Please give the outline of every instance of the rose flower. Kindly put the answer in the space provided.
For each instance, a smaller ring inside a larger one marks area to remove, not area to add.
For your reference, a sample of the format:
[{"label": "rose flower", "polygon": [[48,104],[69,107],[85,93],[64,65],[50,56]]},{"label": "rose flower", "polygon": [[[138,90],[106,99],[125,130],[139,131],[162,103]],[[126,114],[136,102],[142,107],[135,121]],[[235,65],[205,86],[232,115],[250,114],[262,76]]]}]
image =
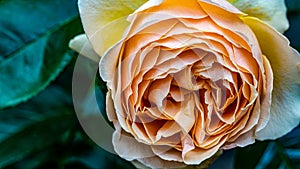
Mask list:
[{"label": "rose flower", "polygon": [[[242,12],[230,3],[224,0],[149,0],[141,6],[135,0],[131,5],[125,4],[129,8],[139,8],[128,15],[120,10],[109,13],[109,9],[97,11],[99,5],[106,6],[103,0],[94,1],[82,0],[79,4],[83,24],[89,39],[95,50],[101,57],[99,68],[102,79],[107,82],[108,91],[107,98],[107,113],[109,120],[113,122],[115,129],[112,140],[116,153],[129,161],[136,160],[149,167],[156,168],[176,168],[188,165],[198,165],[215,155],[219,150],[245,146],[251,144],[256,140],[275,139],[282,136],[299,124],[300,115],[299,80],[300,75],[297,66],[300,60],[297,52],[289,46],[289,42],[274,28],[260,19]],[[106,15],[111,17],[101,18]]]}]

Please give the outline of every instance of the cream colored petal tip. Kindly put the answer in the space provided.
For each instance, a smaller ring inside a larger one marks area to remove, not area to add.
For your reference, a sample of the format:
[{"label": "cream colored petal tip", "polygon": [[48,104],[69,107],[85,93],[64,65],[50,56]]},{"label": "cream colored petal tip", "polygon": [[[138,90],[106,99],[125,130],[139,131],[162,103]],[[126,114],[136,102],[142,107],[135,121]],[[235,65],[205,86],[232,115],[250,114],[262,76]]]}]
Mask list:
[{"label": "cream colored petal tip", "polygon": [[100,56],[95,53],[93,48],[86,35],[84,33],[73,38],[69,43],[69,47],[80,54],[92,60],[92,61],[99,62],[100,58]]},{"label": "cream colored petal tip", "polygon": [[256,35],[260,44],[263,54],[267,57],[270,62],[273,71],[274,77],[274,81],[271,107],[270,118],[265,128],[260,131],[256,133],[257,139],[262,140],[279,138],[290,131],[295,127],[299,125],[300,119],[300,70],[299,72],[300,57],[299,53],[294,49],[289,46],[289,41],[285,37],[269,26],[256,18],[250,17],[243,18],[244,22],[250,26]]},{"label": "cream colored petal tip", "polygon": [[[100,28],[113,21],[117,19],[128,15],[132,13],[138,8],[146,2],[148,1],[146,0],[93,0],[79,0],[78,2],[79,10],[84,27],[89,36],[97,31],[93,30],[94,29]],[[87,28],[87,26],[93,26],[95,27],[91,27]]]},{"label": "cream colored petal tip", "polygon": [[106,50],[114,44],[121,39],[123,33],[128,25],[126,21],[127,16],[131,14],[148,0],[88,0],[79,0],[78,3],[80,15],[84,29],[96,52],[98,54],[102,56]]},{"label": "cream colored petal tip", "polygon": [[148,1],[135,11],[135,12],[139,12],[147,9],[151,7],[160,5],[164,0],[150,0]]},{"label": "cream colored petal tip", "polygon": [[249,16],[253,16],[258,18],[272,26],[278,31],[282,33],[288,29],[289,25],[288,20],[286,14],[287,9],[284,0],[227,0],[240,10],[249,15]]}]

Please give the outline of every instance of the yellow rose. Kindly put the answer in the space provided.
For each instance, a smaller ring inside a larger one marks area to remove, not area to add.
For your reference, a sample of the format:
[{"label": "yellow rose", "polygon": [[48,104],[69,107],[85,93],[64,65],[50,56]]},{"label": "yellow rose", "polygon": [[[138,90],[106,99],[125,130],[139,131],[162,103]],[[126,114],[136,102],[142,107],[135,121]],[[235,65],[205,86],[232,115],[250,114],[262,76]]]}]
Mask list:
[{"label": "yellow rose", "polygon": [[[176,168],[188,165],[197,165],[210,158],[220,150],[241,147],[254,143],[255,139],[261,140],[278,138],[290,131],[295,126],[299,124],[300,114],[299,82],[300,74],[297,67],[300,61],[298,53],[289,46],[289,42],[277,31],[266,23],[255,17],[247,15],[225,0],[151,0],[146,2],[141,6],[141,1],[120,1],[128,9],[116,11],[109,10],[97,11],[99,6],[105,5],[104,0],[92,1],[82,0],[79,4],[82,19],[85,30],[96,52],[102,56],[99,66],[102,79],[107,82],[108,89],[107,100],[107,113],[109,120],[113,122],[115,129],[112,141],[116,152],[122,157],[130,161],[136,160],[149,167],[156,168]],[[278,26],[278,30],[283,31],[286,27]],[[110,17],[105,18],[109,12],[114,12]]]}]

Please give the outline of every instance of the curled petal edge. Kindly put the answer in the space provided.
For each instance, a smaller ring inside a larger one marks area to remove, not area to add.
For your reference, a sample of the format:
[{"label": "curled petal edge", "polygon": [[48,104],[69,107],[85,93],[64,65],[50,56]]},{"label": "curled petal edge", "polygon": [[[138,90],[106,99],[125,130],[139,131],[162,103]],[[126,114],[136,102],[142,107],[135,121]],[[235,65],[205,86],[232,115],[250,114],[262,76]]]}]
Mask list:
[{"label": "curled petal edge", "polygon": [[280,137],[286,134],[298,125],[300,121],[300,73],[299,69],[300,61],[300,55],[296,50],[289,46],[289,42],[284,36],[274,29],[262,21],[256,18],[252,17],[243,17],[242,19],[253,31],[256,35],[263,53],[268,59],[271,65],[273,71],[274,79],[270,117],[266,127],[256,133],[256,138],[259,140],[275,139]]}]

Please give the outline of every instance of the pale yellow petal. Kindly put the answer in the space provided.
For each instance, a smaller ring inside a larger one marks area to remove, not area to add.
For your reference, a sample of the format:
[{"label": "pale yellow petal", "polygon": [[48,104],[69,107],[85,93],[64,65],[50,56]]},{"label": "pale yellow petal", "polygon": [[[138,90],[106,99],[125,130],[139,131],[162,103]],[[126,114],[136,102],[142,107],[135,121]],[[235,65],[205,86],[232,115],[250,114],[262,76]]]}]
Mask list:
[{"label": "pale yellow petal", "polygon": [[82,34],[73,38],[69,43],[69,47],[83,56],[84,56],[98,63],[100,59],[100,56],[96,54],[93,48],[86,35],[87,34]]},{"label": "pale yellow petal", "polygon": [[273,71],[274,77],[274,87],[272,97],[272,102],[271,107],[270,118],[265,128],[258,132],[256,134],[257,139],[261,140],[270,139],[275,139],[285,134],[290,131],[299,124],[300,120],[300,72],[298,68],[300,61],[300,56],[298,52],[294,49],[289,46],[289,41],[282,35],[274,29],[258,19],[253,17],[243,17],[244,22],[250,26],[256,35],[260,44],[263,54],[267,57],[270,62]]},{"label": "pale yellow petal", "polygon": [[83,25],[84,29],[96,52],[101,55],[112,45],[116,43],[117,41],[121,39],[122,35],[126,28],[129,24],[126,20],[127,16],[132,13],[143,4],[147,1],[145,0],[130,0],[132,1],[124,0],[119,0],[115,1],[109,0],[79,0],[78,4],[79,6],[79,10]]},{"label": "pale yellow petal", "polygon": [[240,10],[249,15],[249,16],[253,16],[258,18],[269,24],[282,33],[288,29],[289,25],[286,14],[286,10],[287,10],[285,5],[284,0],[227,0]]},{"label": "pale yellow petal", "polygon": [[[78,2],[80,14],[82,18],[83,23],[87,32],[92,33],[98,31],[92,30],[95,29],[100,28],[117,19],[127,16],[132,13],[138,8],[146,2],[148,1],[146,0],[120,0],[116,1],[108,0],[79,0],[79,2]],[[87,27],[87,26],[91,26],[93,25],[97,27],[95,28],[91,27]]]}]

